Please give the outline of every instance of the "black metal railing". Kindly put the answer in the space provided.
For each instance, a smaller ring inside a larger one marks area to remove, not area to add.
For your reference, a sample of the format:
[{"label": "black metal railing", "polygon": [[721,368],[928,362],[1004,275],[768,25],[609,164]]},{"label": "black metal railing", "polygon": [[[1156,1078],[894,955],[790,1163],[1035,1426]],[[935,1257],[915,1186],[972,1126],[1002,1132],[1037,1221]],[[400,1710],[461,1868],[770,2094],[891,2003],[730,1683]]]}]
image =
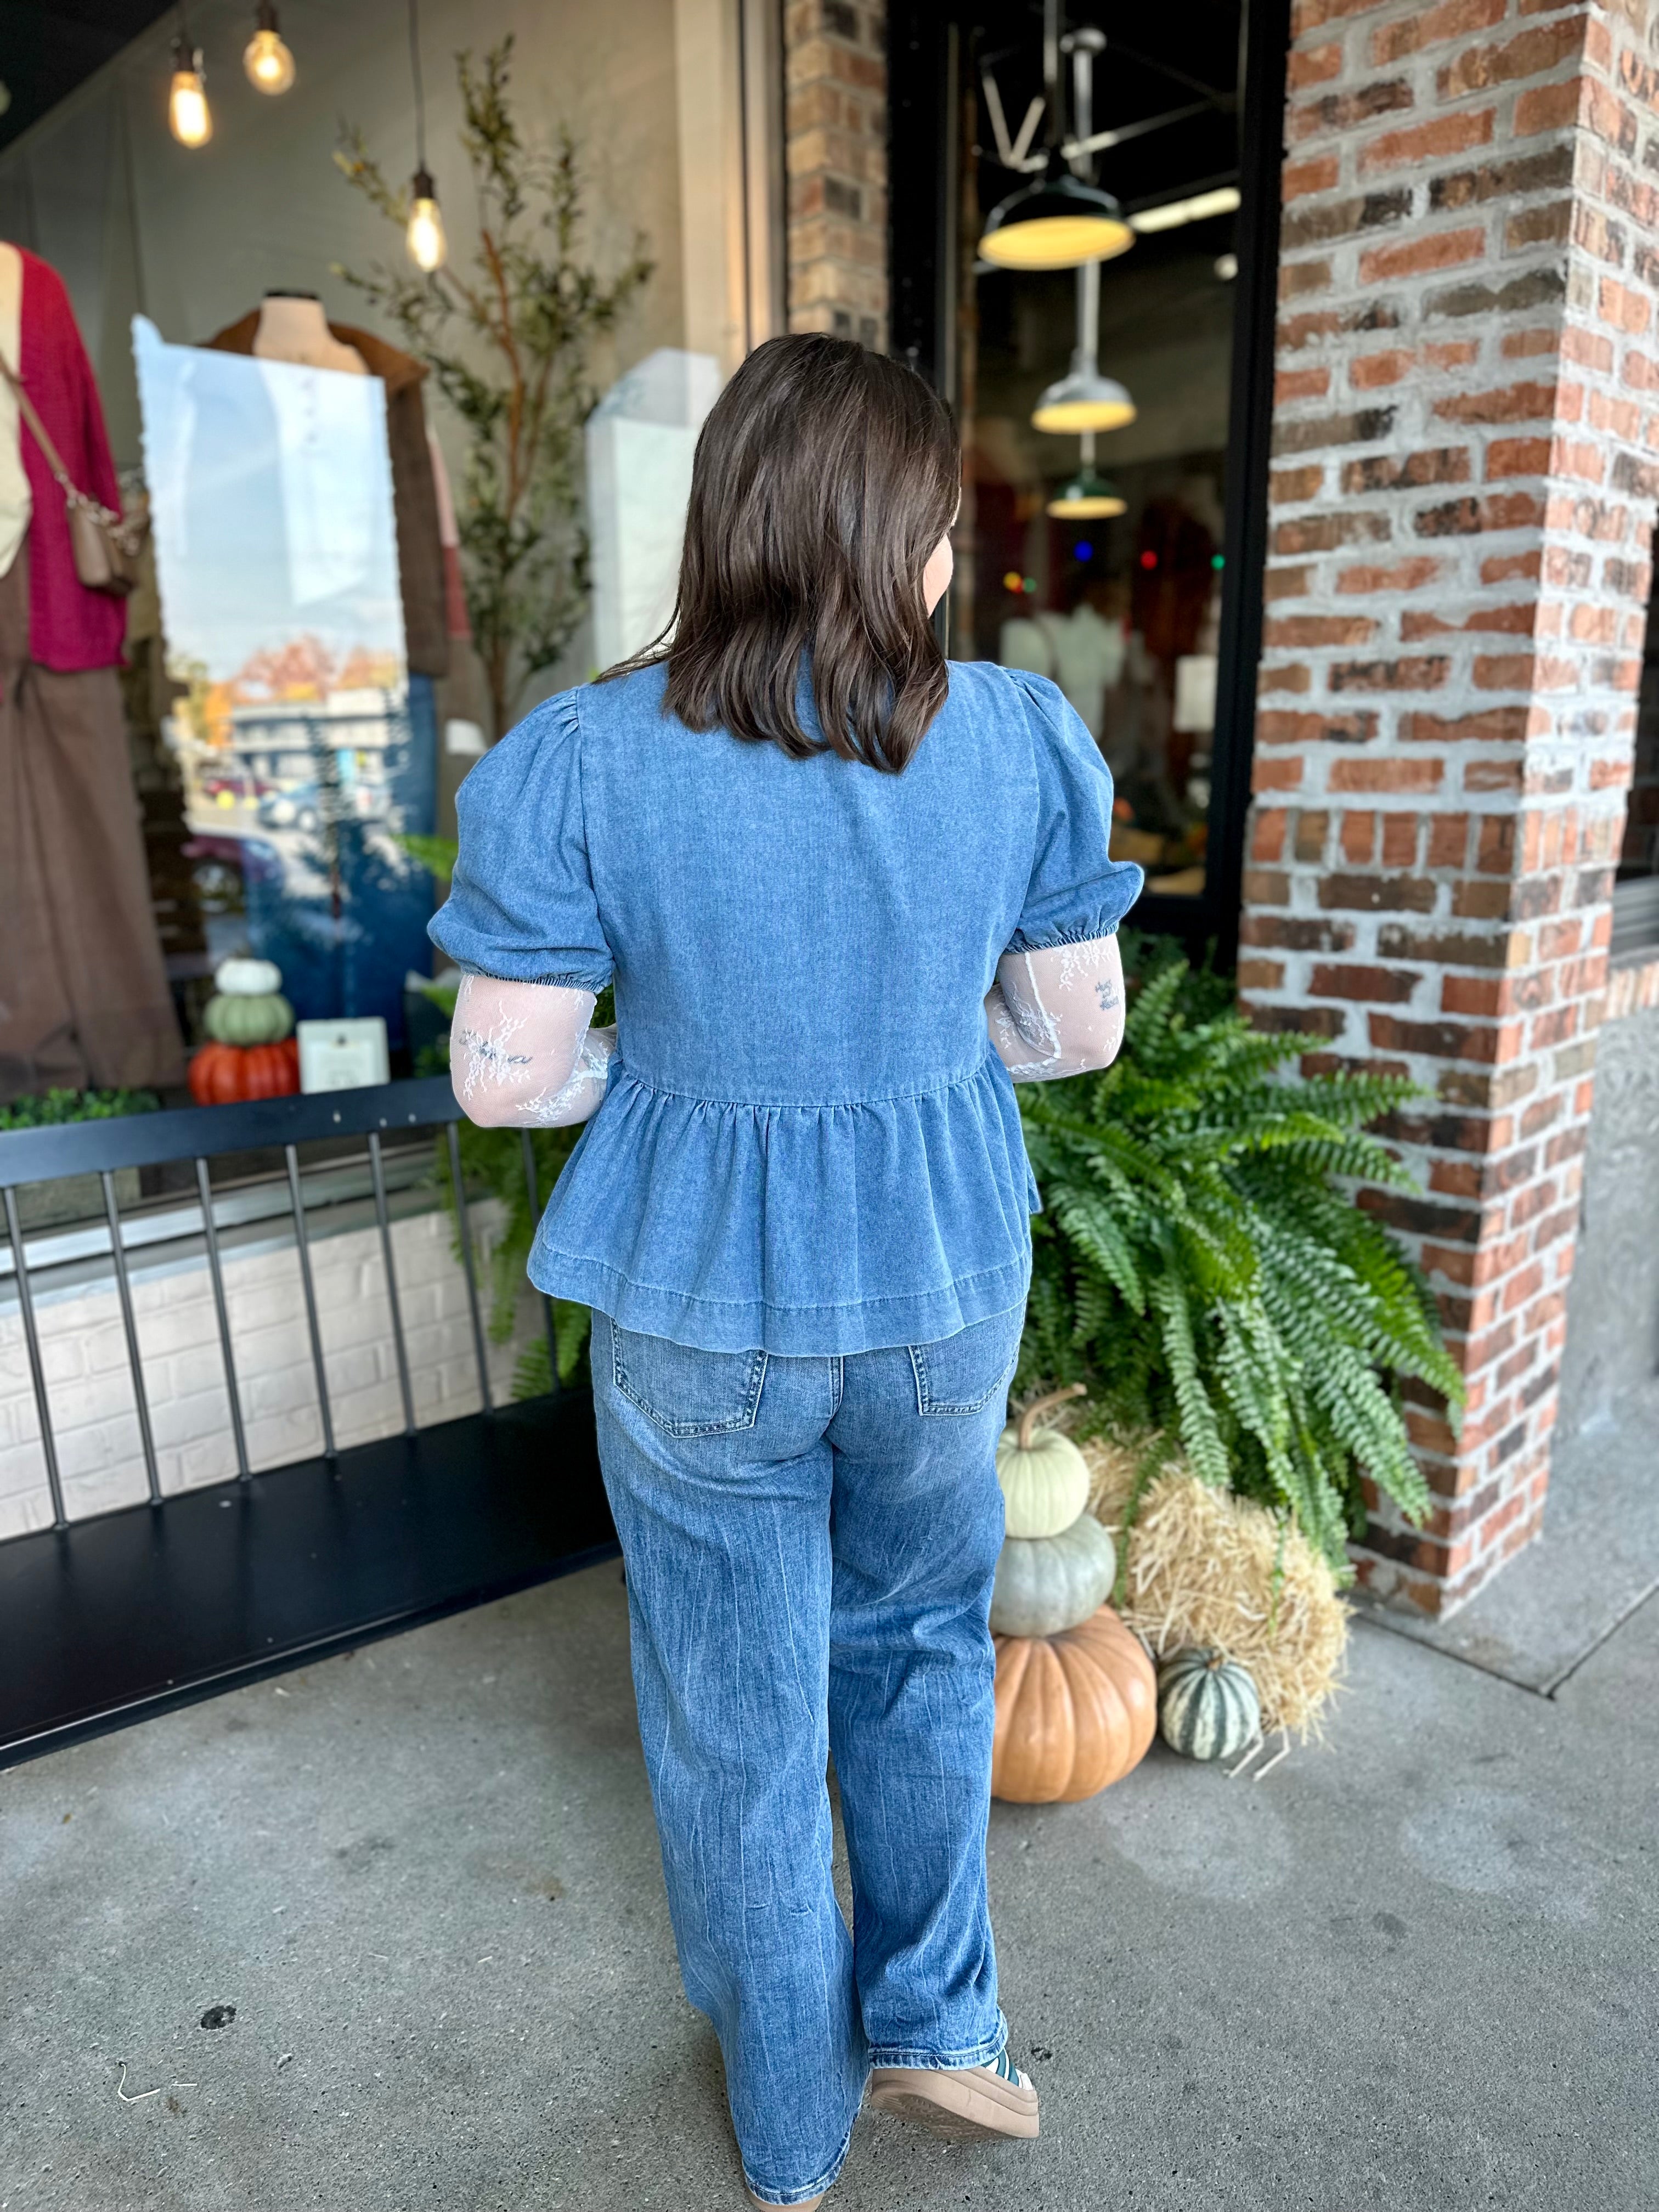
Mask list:
[{"label": "black metal railing", "polygon": [[[394,1253],[383,1148],[386,1137],[435,1127],[445,1130],[479,1391],[484,1413],[495,1412],[472,1233],[456,1124],[462,1116],[447,1078],[434,1076],[357,1090],[240,1103],[0,1133],[0,1192],[55,1527],[64,1528],[69,1519],[33,1293],[30,1251],[17,1198],[21,1187],[91,1173],[99,1176],[149,1498],[160,1505],[163,1494],[115,1174],[121,1170],[192,1164],[238,1475],[246,1483],[252,1474],[210,1162],[222,1155],[279,1152],[284,1167],[325,1459],[338,1458],[298,1150],[302,1143],[365,1138],[405,1436],[416,1433],[415,1401]],[[524,1171],[532,1215],[540,1210],[536,1164],[528,1131],[523,1134]],[[551,1302],[544,1300],[553,1394],[557,1395],[558,1364]]]},{"label": "black metal railing", "polygon": [[[9,1257],[40,1425],[53,1522],[0,1541],[0,1765],[527,1587],[616,1554],[616,1540],[600,1478],[591,1398],[582,1390],[552,1391],[524,1402],[495,1402],[453,1095],[445,1077],[343,1092],[233,1104],[0,1133],[0,1297]],[[148,1493],[125,1505],[69,1514],[36,1299],[114,1277]],[[163,1399],[148,1387],[133,1290],[134,1273],[201,1253],[210,1279],[236,1473],[203,1483],[164,1484],[156,1440]],[[272,1231],[294,1242],[324,1449],[257,1469],[251,1464],[248,1389],[227,1289],[226,1261],[234,1249],[266,1248]],[[457,1218],[481,1411],[443,1407],[420,1427],[392,1232],[394,1197],[441,1171],[446,1153]],[[362,1442],[339,1440],[311,1254],[320,1213],[363,1229],[369,1196],[384,1265],[401,1422]],[[29,1185],[83,1177],[101,1215],[37,1228],[19,1200]],[[532,1208],[541,1198],[527,1132],[523,1169]],[[150,1199],[135,1209],[131,1170],[149,1170]]]}]

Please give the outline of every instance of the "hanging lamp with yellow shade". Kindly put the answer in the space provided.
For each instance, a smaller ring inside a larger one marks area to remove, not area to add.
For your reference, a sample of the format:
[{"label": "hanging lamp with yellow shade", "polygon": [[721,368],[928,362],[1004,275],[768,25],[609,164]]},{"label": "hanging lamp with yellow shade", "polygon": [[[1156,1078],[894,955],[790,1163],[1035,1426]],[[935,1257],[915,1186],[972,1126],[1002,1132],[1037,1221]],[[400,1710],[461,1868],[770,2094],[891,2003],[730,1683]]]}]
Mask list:
[{"label": "hanging lamp with yellow shade", "polygon": [[1123,216],[1119,203],[1108,192],[1069,173],[1056,150],[1045,176],[1014,192],[992,210],[980,241],[980,256],[999,268],[1023,270],[1062,270],[1116,257],[1135,244],[1135,234]]},{"label": "hanging lamp with yellow shade", "polygon": [[1047,504],[1046,512],[1052,518],[1068,520],[1103,520],[1119,516],[1127,512],[1127,501],[1112,483],[1095,471],[1091,458],[1082,464],[1078,471]]}]

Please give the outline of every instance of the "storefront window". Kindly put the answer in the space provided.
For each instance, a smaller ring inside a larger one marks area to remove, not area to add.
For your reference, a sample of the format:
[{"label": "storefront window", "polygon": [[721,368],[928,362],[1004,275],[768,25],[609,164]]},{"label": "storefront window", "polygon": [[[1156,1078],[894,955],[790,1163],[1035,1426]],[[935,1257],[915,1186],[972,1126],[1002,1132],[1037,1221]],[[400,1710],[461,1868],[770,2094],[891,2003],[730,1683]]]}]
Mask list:
[{"label": "storefront window", "polygon": [[[54,1091],[222,1100],[438,1072],[452,995],[425,933],[453,861],[455,789],[475,760],[540,699],[649,641],[670,608],[692,443],[725,375],[781,321],[781,23],[775,8],[740,0],[741,55],[709,38],[665,42],[649,0],[412,9],[405,0],[284,14],[285,52],[249,60],[243,10],[203,0],[177,52],[172,17],[90,45],[47,13],[37,58],[0,121],[0,356],[36,401],[54,453],[0,378],[0,1106]],[[78,574],[57,468],[123,525],[136,571],[125,597]],[[209,1051],[220,1074],[260,1088],[203,1090]]]},{"label": "storefront window", "polygon": [[[957,404],[968,459],[950,618],[951,652],[1040,672],[1056,681],[1095,736],[1117,784],[1115,853],[1146,869],[1146,915],[1195,939],[1226,938],[1235,914],[1259,605],[1266,407],[1255,398],[1270,313],[1275,222],[1264,219],[1261,118],[1246,116],[1245,76],[1282,66],[1283,24],[1256,23],[1247,42],[1242,8],[1230,3],[1152,17],[1116,0],[1081,0],[1045,11],[984,0],[957,9],[929,52],[923,10],[899,19],[900,102],[907,51],[917,78],[942,61],[955,91],[937,129],[952,182],[937,209],[934,243],[901,216],[896,289],[914,353]],[[1078,267],[1001,266],[993,238],[1001,209],[1037,175],[1048,141],[1049,167],[1111,195],[1125,225],[1102,259]],[[938,256],[931,286],[915,278],[929,250]],[[1055,79],[1045,77],[1045,29],[1054,39]]]}]

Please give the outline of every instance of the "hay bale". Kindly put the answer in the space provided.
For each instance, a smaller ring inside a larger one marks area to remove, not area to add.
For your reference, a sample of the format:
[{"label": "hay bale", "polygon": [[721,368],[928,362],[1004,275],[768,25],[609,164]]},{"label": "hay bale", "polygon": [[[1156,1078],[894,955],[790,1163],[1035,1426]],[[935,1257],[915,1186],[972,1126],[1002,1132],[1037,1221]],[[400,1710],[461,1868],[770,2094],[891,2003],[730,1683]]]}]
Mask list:
[{"label": "hay bale", "polygon": [[[1096,1437],[1079,1443],[1093,1478],[1090,1508],[1116,1537],[1124,1565],[1122,1617],[1161,1657],[1188,1647],[1217,1649],[1249,1668],[1259,1691],[1263,1730],[1293,1729],[1304,1740],[1319,1733],[1322,1712],[1340,1682],[1349,1621],[1328,1563],[1297,1528],[1284,1524],[1264,1507],[1205,1485],[1159,1437],[1132,1438]],[[1127,1529],[1125,1514],[1139,1486],[1139,1501]]]}]

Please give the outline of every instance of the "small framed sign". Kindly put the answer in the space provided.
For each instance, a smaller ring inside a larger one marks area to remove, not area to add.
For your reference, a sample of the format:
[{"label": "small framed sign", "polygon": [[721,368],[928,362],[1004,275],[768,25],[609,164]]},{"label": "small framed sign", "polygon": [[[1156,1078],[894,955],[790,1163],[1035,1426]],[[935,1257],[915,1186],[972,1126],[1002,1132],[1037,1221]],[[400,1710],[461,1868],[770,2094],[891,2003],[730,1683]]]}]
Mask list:
[{"label": "small framed sign", "polygon": [[301,1092],[309,1093],[381,1085],[389,1081],[389,1054],[386,1021],[380,1017],[302,1020],[296,1024]]}]

